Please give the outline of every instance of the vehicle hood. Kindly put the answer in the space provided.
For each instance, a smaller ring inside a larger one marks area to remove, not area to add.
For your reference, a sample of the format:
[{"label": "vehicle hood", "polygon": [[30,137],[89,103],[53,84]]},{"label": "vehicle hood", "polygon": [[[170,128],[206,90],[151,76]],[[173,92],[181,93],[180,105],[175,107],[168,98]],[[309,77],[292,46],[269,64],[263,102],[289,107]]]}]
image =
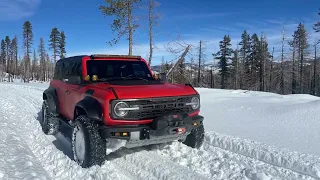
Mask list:
[{"label": "vehicle hood", "polygon": [[106,84],[94,85],[97,87],[105,89],[109,88],[113,88],[119,99],[129,99],[150,98],[161,97],[178,96],[193,95],[198,93],[193,89],[193,88],[187,85],[177,84],[164,83],[162,84],[148,85],[126,86],[114,85]]}]

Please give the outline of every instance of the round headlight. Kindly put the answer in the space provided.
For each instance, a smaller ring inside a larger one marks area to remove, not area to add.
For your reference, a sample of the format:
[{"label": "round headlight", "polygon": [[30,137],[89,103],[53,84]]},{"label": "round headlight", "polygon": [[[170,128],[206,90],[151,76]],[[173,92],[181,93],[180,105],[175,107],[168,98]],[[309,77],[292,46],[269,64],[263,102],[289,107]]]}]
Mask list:
[{"label": "round headlight", "polygon": [[200,101],[198,97],[193,97],[191,100],[191,105],[193,109],[198,109],[200,105]]},{"label": "round headlight", "polygon": [[119,117],[123,117],[127,115],[129,111],[126,109],[130,107],[129,106],[127,103],[123,102],[118,102],[114,107],[114,111],[115,115]]}]

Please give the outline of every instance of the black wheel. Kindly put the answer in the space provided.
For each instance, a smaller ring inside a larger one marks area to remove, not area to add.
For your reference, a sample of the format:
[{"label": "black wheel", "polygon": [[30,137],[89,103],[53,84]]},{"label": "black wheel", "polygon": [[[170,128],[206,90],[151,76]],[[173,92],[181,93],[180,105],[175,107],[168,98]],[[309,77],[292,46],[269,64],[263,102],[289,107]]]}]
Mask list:
[{"label": "black wheel", "polygon": [[81,167],[85,168],[90,167],[96,165],[101,165],[106,158],[106,141],[100,135],[98,131],[99,125],[89,119],[87,116],[81,115],[76,118],[72,134],[72,150],[74,155],[74,159]]},{"label": "black wheel", "polygon": [[184,144],[188,146],[194,148],[198,148],[196,149],[200,148],[203,143],[204,139],[204,127],[202,123],[201,125],[200,125],[196,128],[191,131],[191,132],[187,137],[183,143]]},{"label": "black wheel", "polygon": [[42,110],[42,118],[40,120],[40,124],[42,128],[42,130],[45,134],[49,135],[53,135],[57,134],[59,130],[59,126],[60,124],[59,119],[52,114],[49,110],[49,108],[46,101],[43,101]]}]

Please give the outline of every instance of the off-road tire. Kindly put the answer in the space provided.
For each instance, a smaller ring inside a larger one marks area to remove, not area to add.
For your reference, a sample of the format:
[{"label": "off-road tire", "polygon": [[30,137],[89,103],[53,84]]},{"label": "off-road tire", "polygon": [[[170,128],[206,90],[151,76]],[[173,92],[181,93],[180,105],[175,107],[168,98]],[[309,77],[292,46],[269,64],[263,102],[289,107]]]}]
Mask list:
[{"label": "off-road tire", "polygon": [[183,143],[184,144],[190,147],[199,149],[202,145],[204,140],[204,127],[202,123],[201,125],[200,125],[196,128],[191,131],[191,132],[187,137]]},{"label": "off-road tire", "polygon": [[60,122],[57,116],[56,118],[50,111],[47,103],[46,100],[44,100],[42,106],[42,118],[40,120],[40,124],[43,132],[47,135],[54,135],[58,133],[59,131]]},{"label": "off-road tire", "polygon": [[[99,125],[84,115],[79,115],[75,120],[75,121],[72,134],[72,150],[74,155],[74,159],[80,166],[84,168],[88,168],[95,165],[102,165],[102,164],[106,159],[106,140],[101,137],[98,131],[99,127]],[[76,135],[77,131],[82,131],[84,140],[84,157],[82,162],[78,159],[76,151]]]}]

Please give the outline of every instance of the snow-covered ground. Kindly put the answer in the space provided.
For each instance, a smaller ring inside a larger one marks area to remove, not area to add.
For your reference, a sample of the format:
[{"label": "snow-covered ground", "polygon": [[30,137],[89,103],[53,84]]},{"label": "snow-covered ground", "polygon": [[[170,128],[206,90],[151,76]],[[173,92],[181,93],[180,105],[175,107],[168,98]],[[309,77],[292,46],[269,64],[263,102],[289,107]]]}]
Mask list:
[{"label": "snow-covered ground", "polygon": [[320,107],[320,99],[309,95],[292,95],[284,96],[268,93],[243,91],[198,89],[201,95],[201,113],[205,118],[206,135],[204,144],[199,150],[190,148],[177,142],[167,146],[162,150],[141,148],[125,149],[109,154],[104,165],[85,169],[80,168],[72,159],[71,147],[68,139],[61,134],[54,136],[47,136],[43,134],[38,122],[41,108],[43,90],[49,85],[45,83],[0,83],[0,180],[15,179],[131,179],[214,179],[300,179],[320,179],[320,155],[317,151],[320,147],[319,136],[316,132],[320,126],[320,118],[318,114]]}]

